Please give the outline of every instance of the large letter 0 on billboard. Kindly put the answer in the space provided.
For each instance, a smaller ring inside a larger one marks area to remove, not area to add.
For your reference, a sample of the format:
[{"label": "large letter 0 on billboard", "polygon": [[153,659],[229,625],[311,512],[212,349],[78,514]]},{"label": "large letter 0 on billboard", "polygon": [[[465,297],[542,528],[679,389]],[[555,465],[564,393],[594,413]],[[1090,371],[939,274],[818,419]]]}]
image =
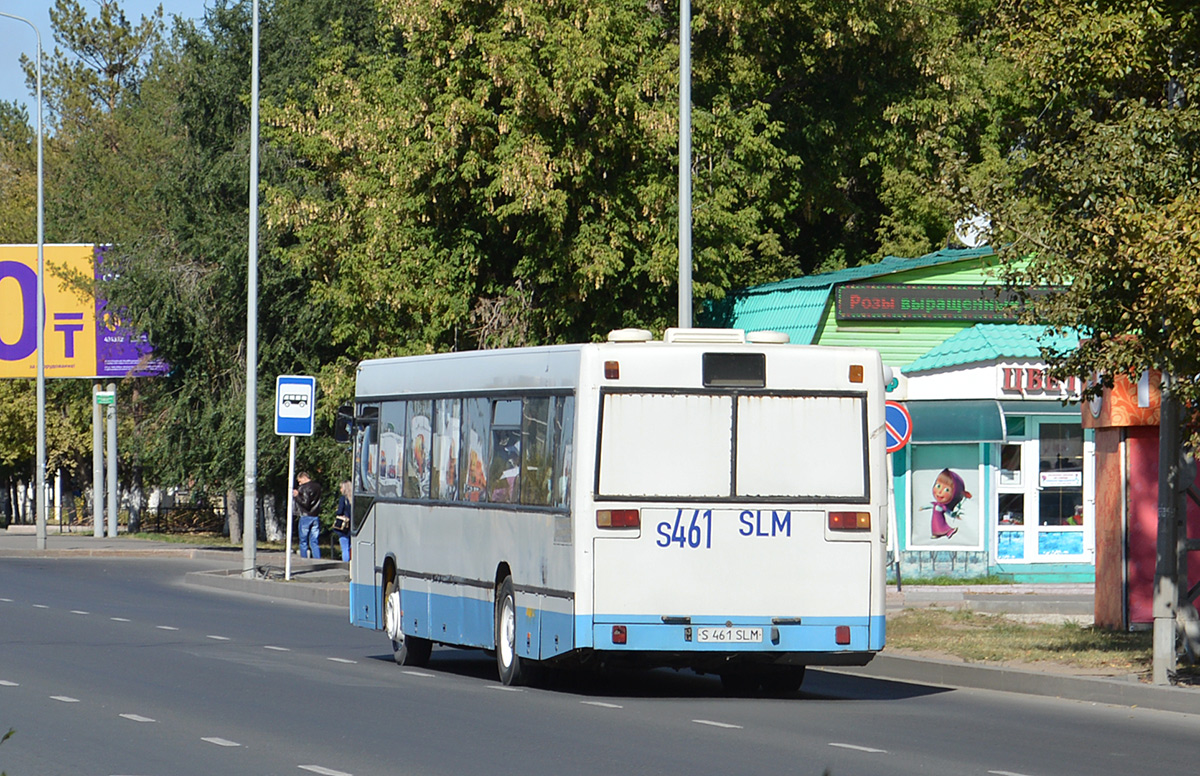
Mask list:
[{"label": "large letter 0 on billboard", "polygon": [[36,271],[22,263],[13,261],[0,261],[0,309],[21,311],[19,331],[9,323],[16,320],[17,316],[6,316],[0,327],[0,361],[21,361],[35,352],[37,343],[36,324],[37,277]]}]

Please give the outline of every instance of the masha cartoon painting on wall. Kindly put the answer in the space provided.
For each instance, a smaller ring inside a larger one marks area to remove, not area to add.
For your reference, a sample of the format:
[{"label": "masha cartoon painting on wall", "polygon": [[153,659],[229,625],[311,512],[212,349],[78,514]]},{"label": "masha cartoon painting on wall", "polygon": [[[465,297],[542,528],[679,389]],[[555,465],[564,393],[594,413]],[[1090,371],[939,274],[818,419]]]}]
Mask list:
[{"label": "masha cartoon painting on wall", "polygon": [[930,508],[934,511],[931,522],[931,531],[933,538],[950,538],[958,531],[958,527],[950,525],[947,518],[961,519],[959,513],[962,499],[972,497],[965,487],[962,477],[947,468],[942,470],[938,475],[932,489],[934,502]]}]

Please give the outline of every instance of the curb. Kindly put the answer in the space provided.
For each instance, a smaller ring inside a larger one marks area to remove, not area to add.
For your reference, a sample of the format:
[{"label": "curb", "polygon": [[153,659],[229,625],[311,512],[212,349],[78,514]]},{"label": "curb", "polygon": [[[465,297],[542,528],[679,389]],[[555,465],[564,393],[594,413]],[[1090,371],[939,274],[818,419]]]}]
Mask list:
[{"label": "curb", "polygon": [[327,583],[292,580],[253,578],[243,577],[240,569],[189,572],[185,576],[185,583],[198,586],[308,603],[349,608],[349,590],[344,583]]},{"label": "curb", "polygon": [[938,661],[920,657],[879,654],[867,665],[859,668],[837,667],[823,667],[824,670],[873,678],[895,680],[925,685],[988,690],[1131,707],[1143,707],[1158,710],[1194,714],[1200,713],[1200,689],[1175,686],[1167,687],[1145,684],[1134,678],[1111,678],[1053,674],[1023,669]]}]

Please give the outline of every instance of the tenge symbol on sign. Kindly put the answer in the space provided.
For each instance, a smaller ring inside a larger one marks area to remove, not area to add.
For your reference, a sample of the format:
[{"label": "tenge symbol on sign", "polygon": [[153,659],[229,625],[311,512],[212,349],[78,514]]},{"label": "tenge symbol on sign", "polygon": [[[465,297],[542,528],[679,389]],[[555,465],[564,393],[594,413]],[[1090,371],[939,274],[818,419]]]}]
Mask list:
[{"label": "tenge symbol on sign", "polygon": [[888,400],[885,404],[885,427],[888,453],[894,453],[901,449],[910,441],[912,432],[912,420],[906,408],[899,402]]}]

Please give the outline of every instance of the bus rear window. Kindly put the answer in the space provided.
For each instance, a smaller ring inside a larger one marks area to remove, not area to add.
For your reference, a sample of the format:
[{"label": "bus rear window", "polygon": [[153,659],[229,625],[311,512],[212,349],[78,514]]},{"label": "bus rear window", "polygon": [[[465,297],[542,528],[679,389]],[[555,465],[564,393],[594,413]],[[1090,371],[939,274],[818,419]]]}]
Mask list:
[{"label": "bus rear window", "polygon": [[597,475],[598,497],[699,498],[822,501],[858,501],[868,497],[868,452],[864,395],[765,395],[606,393],[603,397],[599,467]]}]

